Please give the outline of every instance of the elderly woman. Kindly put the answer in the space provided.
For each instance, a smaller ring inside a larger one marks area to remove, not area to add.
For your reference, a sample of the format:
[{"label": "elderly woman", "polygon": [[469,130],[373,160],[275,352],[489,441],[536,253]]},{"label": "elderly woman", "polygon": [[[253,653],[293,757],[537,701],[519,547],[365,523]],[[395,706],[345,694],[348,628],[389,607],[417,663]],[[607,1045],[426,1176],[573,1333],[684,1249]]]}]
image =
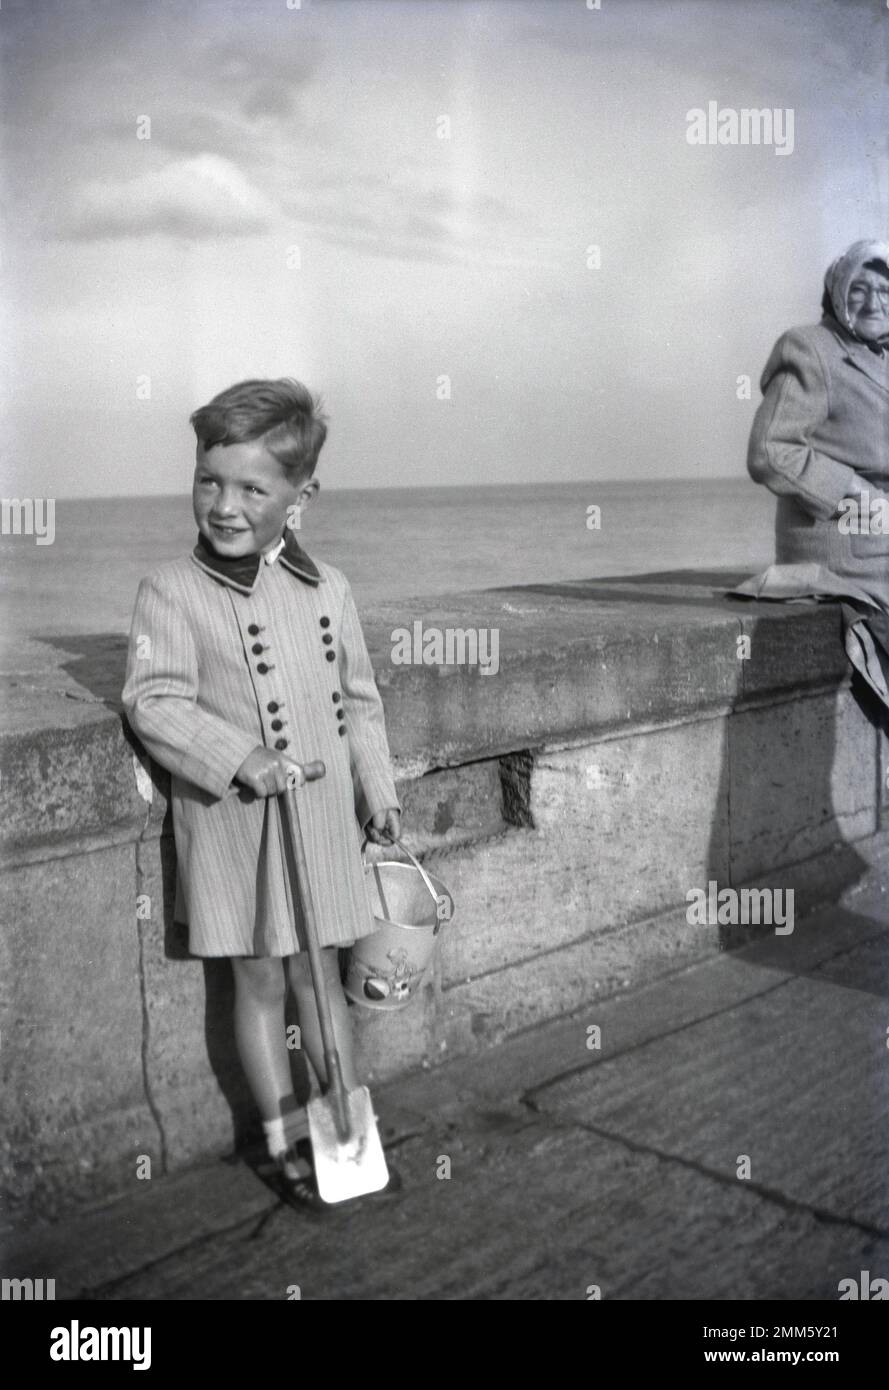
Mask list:
[{"label": "elderly woman", "polygon": [[[889,242],[857,241],[831,265],[826,274],[821,323],[786,331],[775,345],[762,376],[763,400],[754,419],[747,464],[751,476],[778,495],[776,534],[777,564],[816,562],[864,590],[889,611]],[[885,534],[874,529],[883,521]]]}]

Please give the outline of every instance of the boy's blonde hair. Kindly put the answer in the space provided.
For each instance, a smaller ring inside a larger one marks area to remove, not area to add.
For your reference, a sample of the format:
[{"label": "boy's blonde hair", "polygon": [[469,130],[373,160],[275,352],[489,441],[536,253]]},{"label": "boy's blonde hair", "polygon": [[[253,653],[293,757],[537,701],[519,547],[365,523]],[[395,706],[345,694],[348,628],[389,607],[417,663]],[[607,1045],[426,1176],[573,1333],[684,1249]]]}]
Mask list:
[{"label": "boy's blonde hair", "polygon": [[312,475],[327,434],[327,418],[322,412],[322,403],[299,381],[289,378],[271,380],[247,380],[229,387],[191,415],[190,420],[198,439],[205,449],[260,439],[295,483]]}]

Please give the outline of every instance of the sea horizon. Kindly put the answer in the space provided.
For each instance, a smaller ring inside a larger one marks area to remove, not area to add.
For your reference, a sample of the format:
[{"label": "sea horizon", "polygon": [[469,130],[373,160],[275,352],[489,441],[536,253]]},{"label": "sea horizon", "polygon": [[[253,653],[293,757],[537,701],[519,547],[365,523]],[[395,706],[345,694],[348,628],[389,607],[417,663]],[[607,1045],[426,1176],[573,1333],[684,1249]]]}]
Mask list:
[{"label": "sea horizon", "polygon": [[[345,571],[360,609],[386,598],[431,596],[435,593],[691,568],[763,569],[773,558],[774,496],[745,477],[728,479],[610,480],[567,482],[323,489],[305,514],[297,537],[308,552]],[[0,535],[0,614],[6,639],[92,632],[127,632],[139,579],[164,562],[191,552],[197,535],[188,492],[109,497],[55,499],[53,544],[38,545],[30,535]]]},{"label": "sea horizon", "polygon": [[[360,492],[392,492],[413,493],[419,491],[473,491],[536,488],[543,486],[554,488],[565,488],[591,485],[589,479],[562,479],[549,483],[540,480],[503,483],[429,483],[391,486],[383,484],[364,487],[342,487],[331,484],[315,474],[325,494]],[[699,485],[734,483],[741,480],[735,477],[703,479],[694,475],[671,475],[662,477],[624,479],[608,478],[594,480],[596,486],[627,486],[693,483]],[[55,498],[55,502],[123,501],[135,499],[168,499],[190,497],[191,488],[176,492],[156,492],[60,495]]]}]

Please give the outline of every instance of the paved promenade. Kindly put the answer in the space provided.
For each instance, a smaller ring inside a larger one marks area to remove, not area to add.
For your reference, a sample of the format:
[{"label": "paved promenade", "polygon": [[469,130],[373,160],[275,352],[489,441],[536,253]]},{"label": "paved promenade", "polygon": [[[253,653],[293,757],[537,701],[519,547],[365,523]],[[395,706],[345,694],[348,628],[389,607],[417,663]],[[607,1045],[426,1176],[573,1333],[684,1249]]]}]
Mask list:
[{"label": "paved promenade", "polygon": [[66,1223],[5,1241],[3,1273],[56,1279],[56,1298],[273,1301],[298,1295],[305,1300],[585,1300],[596,1286],[603,1298],[649,1300],[837,1300],[840,1280],[889,1277],[889,876],[884,865],[838,906],[798,922],[792,936],[773,935],[509,1040],[499,1047],[374,1090],[389,1156],[404,1174],[404,1191],[394,1199],[364,1201],[313,1218],[279,1204],[241,1157],[168,1178],[134,1183],[132,1193]]}]

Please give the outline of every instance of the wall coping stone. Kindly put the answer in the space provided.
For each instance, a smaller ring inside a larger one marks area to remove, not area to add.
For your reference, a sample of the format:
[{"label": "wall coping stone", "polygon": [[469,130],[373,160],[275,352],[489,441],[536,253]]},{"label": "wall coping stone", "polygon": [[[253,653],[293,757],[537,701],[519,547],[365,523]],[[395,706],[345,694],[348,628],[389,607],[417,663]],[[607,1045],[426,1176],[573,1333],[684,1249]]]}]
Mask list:
[{"label": "wall coping stone", "polygon": [[[499,757],[526,749],[568,745],[641,727],[688,721],[849,682],[839,604],[746,602],[725,593],[747,575],[737,571],[685,571],[464,591],[377,603],[364,609],[362,620],[386,713],[396,776],[404,781],[429,770]],[[113,829],[137,839],[166,812],[166,776],[159,769],[150,806],[137,788],[132,737],[124,729],[119,700],[126,649],[125,635],[101,634],[23,641],[6,654],[0,683],[6,716],[0,742],[0,848],[7,860],[38,856],[40,847]],[[425,628],[498,629],[500,672],[485,676],[478,668],[391,664],[392,631],[420,621]],[[737,638],[750,636],[753,660],[738,659]]]}]

